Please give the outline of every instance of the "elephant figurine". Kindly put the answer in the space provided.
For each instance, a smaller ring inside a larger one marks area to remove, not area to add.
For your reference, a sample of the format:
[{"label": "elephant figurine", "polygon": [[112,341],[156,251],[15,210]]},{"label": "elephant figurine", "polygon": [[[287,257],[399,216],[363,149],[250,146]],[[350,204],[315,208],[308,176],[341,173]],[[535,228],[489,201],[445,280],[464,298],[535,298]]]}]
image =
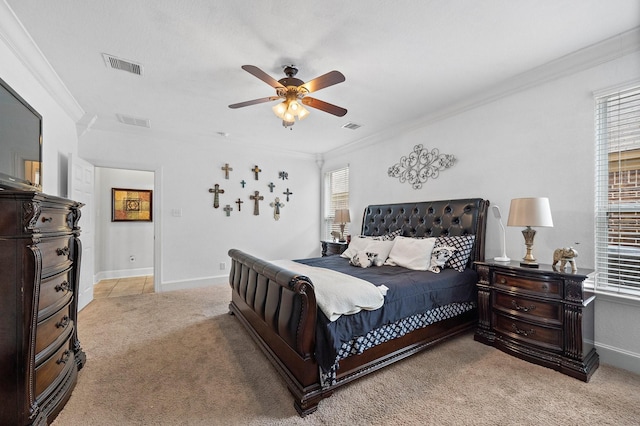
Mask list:
[{"label": "elephant figurine", "polygon": [[557,271],[556,264],[560,262],[559,270],[564,271],[568,262],[571,266],[571,269],[574,274],[577,270],[575,259],[578,255],[578,252],[572,247],[566,247],[564,248],[560,248],[555,250],[553,254],[553,263],[552,265],[553,269]]}]

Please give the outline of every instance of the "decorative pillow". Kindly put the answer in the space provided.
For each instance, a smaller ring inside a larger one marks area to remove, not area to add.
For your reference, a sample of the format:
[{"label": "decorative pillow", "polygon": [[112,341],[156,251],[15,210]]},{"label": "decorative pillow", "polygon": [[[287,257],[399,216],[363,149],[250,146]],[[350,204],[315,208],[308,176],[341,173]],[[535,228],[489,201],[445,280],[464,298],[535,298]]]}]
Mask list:
[{"label": "decorative pillow", "polygon": [[442,236],[437,238],[434,248],[441,247],[452,247],[456,249],[456,251],[448,260],[445,265],[445,266],[461,272],[466,268],[475,240],[475,235],[467,235],[465,236]]},{"label": "decorative pillow", "polygon": [[360,251],[354,256],[349,260],[349,263],[354,266],[365,268],[370,267],[374,262],[377,257],[375,253],[366,252],[364,251]]},{"label": "decorative pillow", "polygon": [[374,263],[376,266],[380,266],[384,263],[393,247],[395,241],[386,241],[376,240],[372,237],[367,237],[359,236],[352,239],[348,247],[341,255],[342,257],[350,259],[362,251],[370,252],[378,255]]},{"label": "decorative pillow", "polygon": [[394,241],[371,240],[367,245],[365,249],[366,252],[373,253],[377,255],[374,261],[374,266],[382,266],[387,259],[392,249],[396,242]]},{"label": "decorative pillow", "polygon": [[455,253],[456,249],[452,247],[434,247],[431,256],[430,265],[428,270],[435,273],[439,273],[444,268],[446,263],[454,253]]},{"label": "decorative pillow", "polygon": [[360,251],[364,251],[367,245],[373,241],[371,237],[357,236],[352,238],[347,249],[339,256],[350,259],[354,256]]},{"label": "decorative pillow", "polygon": [[401,266],[409,269],[426,271],[429,267],[431,255],[436,239],[432,238],[420,239],[399,236],[395,238],[393,247],[384,265]]},{"label": "decorative pillow", "polygon": [[393,231],[385,234],[375,238],[383,241],[393,241],[396,237],[401,236],[403,232],[401,228],[397,230]]}]

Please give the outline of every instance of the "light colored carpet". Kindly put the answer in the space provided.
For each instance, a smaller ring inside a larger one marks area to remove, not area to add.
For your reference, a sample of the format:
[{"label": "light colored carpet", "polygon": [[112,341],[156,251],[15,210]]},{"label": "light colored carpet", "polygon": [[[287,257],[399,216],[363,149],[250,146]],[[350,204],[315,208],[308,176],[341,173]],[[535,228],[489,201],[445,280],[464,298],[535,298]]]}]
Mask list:
[{"label": "light colored carpet", "polygon": [[79,335],[87,360],[71,398],[53,424],[57,426],[94,425],[385,425],[393,424],[419,425],[640,425],[640,376],[604,365],[597,370],[588,384],[551,370],[522,361],[475,341],[470,333],[419,354],[342,388],[320,403],[318,411],[303,419],[297,416],[291,397],[282,380],[236,319],[226,313],[231,290],[225,285],[200,289],[95,300],[79,314]]}]

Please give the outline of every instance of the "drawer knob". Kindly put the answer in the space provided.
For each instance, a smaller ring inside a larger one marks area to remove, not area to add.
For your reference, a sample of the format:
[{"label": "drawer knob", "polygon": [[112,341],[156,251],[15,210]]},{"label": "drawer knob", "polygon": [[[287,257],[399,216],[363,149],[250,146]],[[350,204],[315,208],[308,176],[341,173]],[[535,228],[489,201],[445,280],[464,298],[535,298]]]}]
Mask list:
[{"label": "drawer knob", "polygon": [[523,306],[518,304],[515,300],[512,300],[512,305],[517,311],[528,312],[534,310],[536,307],[536,305]]},{"label": "drawer knob", "polygon": [[67,281],[63,281],[63,282],[55,286],[55,288],[56,292],[65,291],[69,291],[72,289]]},{"label": "drawer knob", "polygon": [[70,319],[66,314],[60,321],[55,324],[55,327],[58,328],[66,328],[70,321]]},{"label": "drawer knob", "polygon": [[70,352],[69,350],[65,350],[62,354],[61,358],[56,361],[57,364],[66,364],[70,356]]},{"label": "drawer knob", "polygon": [[44,223],[48,222],[52,222],[53,218],[51,217],[43,217],[42,216],[41,221]]},{"label": "drawer knob", "polygon": [[56,252],[58,256],[63,256],[61,255],[68,256],[70,252],[69,248],[65,246],[66,247],[56,249]]},{"label": "drawer knob", "polygon": [[506,284],[507,282],[506,278],[502,277],[501,277],[498,282],[500,283],[498,284]]},{"label": "drawer knob", "polygon": [[548,291],[549,287],[548,284],[544,283],[541,286],[542,290],[544,291]]},{"label": "drawer knob", "polygon": [[512,327],[516,334],[526,336],[524,337],[535,334],[535,330],[532,329],[526,330],[519,329],[515,323],[512,323]]}]

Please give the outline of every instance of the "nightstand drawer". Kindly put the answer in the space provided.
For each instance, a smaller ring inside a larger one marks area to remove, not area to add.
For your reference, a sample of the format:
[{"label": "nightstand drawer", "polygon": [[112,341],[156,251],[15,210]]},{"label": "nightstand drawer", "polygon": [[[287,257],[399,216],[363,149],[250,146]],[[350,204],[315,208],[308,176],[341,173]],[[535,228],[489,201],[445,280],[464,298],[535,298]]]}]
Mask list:
[{"label": "nightstand drawer", "polygon": [[514,291],[521,291],[542,296],[561,299],[563,297],[562,284],[561,280],[546,279],[544,280],[504,274],[497,272],[494,278],[494,285],[499,288]]},{"label": "nightstand drawer", "polygon": [[544,347],[551,350],[561,352],[562,350],[562,329],[551,327],[546,327],[519,320],[502,314],[494,312],[493,319],[495,330],[514,339],[524,341],[528,343]]},{"label": "nightstand drawer", "polygon": [[558,325],[562,325],[562,305],[560,302],[542,301],[511,294],[503,293],[497,291],[493,293],[494,298],[493,303],[494,309],[501,311],[516,317],[521,317],[525,319],[540,321],[551,324]]}]

